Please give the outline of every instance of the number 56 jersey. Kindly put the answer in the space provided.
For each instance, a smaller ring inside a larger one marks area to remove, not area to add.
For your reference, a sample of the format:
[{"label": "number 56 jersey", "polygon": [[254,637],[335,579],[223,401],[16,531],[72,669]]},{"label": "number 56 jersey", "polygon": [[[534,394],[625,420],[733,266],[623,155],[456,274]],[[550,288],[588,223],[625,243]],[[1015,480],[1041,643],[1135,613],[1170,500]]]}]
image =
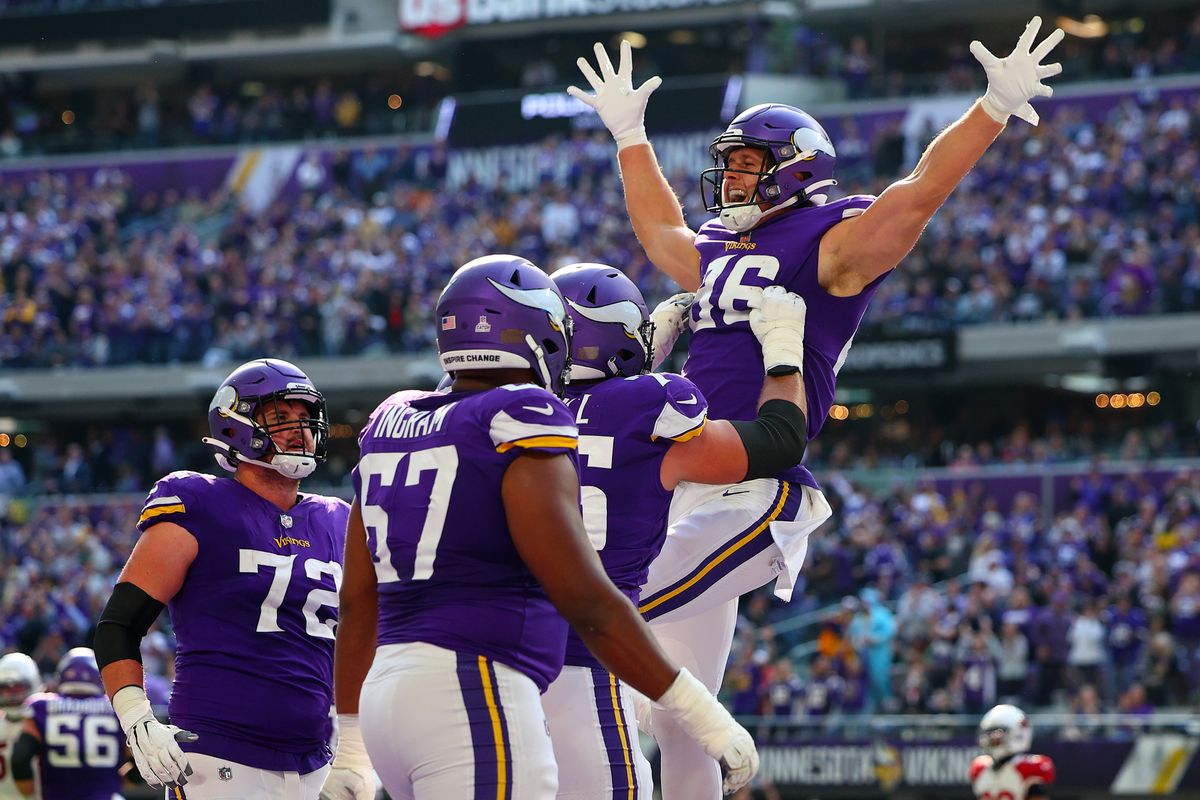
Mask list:
[{"label": "number 56 jersey", "polygon": [[376,409],[360,437],[361,457],[352,475],[376,572],[379,600],[378,645],[423,642],[457,652],[486,656],[527,675],[543,691],[562,668],[567,626],[522,560],[511,538],[500,486],[508,466],[524,452],[574,455],[578,434],[569,411],[558,398],[540,387],[522,383],[479,392],[438,393],[410,391],[395,393]]},{"label": "number 56 jersey", "polygon": [[339,499],[301,493],[296,504],[285,512],[234,479],[177,471],[159,481],[149,496],[137,526],[143,531],[162,521],[176,523],[194,535],[199,548],[182,587],[168,605],[177,640],[176,675],[169,703],[170,722],[200,735],[198,742],[182,744],[183,749],[265,770],[310,772],[323,766],[330,758],[327,742],[331,733],[332,663],[348,504]]}]

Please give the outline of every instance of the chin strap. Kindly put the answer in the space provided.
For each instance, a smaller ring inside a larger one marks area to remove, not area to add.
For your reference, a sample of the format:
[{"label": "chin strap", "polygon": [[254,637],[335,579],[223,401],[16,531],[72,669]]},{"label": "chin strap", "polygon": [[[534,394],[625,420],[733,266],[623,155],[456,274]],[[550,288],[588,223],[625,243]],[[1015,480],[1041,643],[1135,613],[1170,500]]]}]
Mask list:
[{"label": "chin strap", "polygon": [[218,440],[206,437],[201,442],[215,448],[214,458],[223,469],[230,472],[236,472],[236,463],[249,463],[272,470],[289,479],[300,480],[309,476],[315,471],[317,464],[314,456],[276,453],[273,460],[269,462],[249,458],[239,455],[231,459],[229,446]]},{"label": "chin strap", "polygon": [[541,346],[535,340],[532,335],[527,333],[525,337],[525,341],[533,353],[540,374],[543,381],[543,387],[552,392],[556,393],[558,391],[551,380],[548,366],[544,357],[545,353]]}]

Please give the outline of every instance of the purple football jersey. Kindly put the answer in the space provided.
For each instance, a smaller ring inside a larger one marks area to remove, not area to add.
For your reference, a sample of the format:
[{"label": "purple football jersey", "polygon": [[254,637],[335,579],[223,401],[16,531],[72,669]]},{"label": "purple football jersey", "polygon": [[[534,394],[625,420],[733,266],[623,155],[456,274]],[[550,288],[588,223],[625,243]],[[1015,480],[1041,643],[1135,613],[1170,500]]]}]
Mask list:
[{"label": "purple football jersey", "polygon": [[142,531],[160,522],[178,523],[196,538],[199,549],[182,587],[168,605],[177,639],[176,676],[169,704],[170,722],[200,735],[198,742],[182,744],[182,748],[262,769],[307,773],[320,768],[331,758],[327,745],[331,732],[332,664],[348,504],[336,498],[300,493],[297,504],[285,512],[234,479],[177,471],[159,481],[149,496],[137,525]]},{"label": "purple football jersey", "polygon": [[516,550],[509,530],[500,485],[508,466],[523,452],[570,454],[573,464],[578,432],[568,409],[557,397],[537,386],[522,383],[479,392],[398,392],[378,406],[360,437],[361,458],[352,475],[378,580],[379,606],[378,645],[420,641],[462,653],[486,656],[528,675],[544,691],[562,668],[567,627]]},{"label": "purple football jersey", "polygon": [[41,738],[41,746],[38,756],[38,780],[42,800],[110,800],[121,791],[120,767],[125,749],[125,738],[116,715],[106,697],[70,697],[49,693],[32,695],[26,702],[26,713],[33,719]]},{"label": "purple football jersey", "polygon": [[[666,536],[668,511],[673,493],[661,486],[661,463],[671,445],[698,436],[707,421],[707,402],[699,390],[688,379],[672,374],[651,374],[569,385],[566,399],[579,430],[581,501],[585,525],[607,573],[616,586],[636,603],[651,562],[661,549]],[[572,630],[568,639],[566,663],[575,666],[601,666]]]},{"label": "purple football jersey", "polygon": [[[807,306],[805,333],[804,380],[808,406],[807,427],[810,440],[820,432],[834,399],[837,377],[868,304],[884,275],[853,297],[836,297],[823,290],[818,281],[818,255],[821,236],[842,220],[861,214],[875,198],[859,195],[821,205],[781,212],[747,233],[731,232],[716,219],[703,224],[694,242],[700,254],[702,282],[691,310],[692,340],[683,373],[705,393],[715,418],[742,420],[755,419],[764,373],[761,349],[749,326],[748,300],[756,289],[778,284],[804,298]],[[818,489],[818,484],[805,467],[794,467],[781,476]]]}]

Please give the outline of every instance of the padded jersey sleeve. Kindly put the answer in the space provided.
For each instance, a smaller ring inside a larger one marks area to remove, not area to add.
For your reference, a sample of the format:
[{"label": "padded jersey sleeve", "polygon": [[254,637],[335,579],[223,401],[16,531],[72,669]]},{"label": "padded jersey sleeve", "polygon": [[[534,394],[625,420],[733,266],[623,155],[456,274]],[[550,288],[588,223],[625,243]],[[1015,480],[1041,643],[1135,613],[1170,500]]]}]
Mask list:
[{"label": "padded jersey sleeve", "polygon": [[707,402],[700,390],[688,379],[680,375],[667,373],[653,374],[643,377],[653,379],[661,385],[661,404],[657,412],[650,439],[654,442],[663,439],[679,442],[685,442],[699,435],[707,423]]},{"label": "padded jersey sleeve", "polygon": [[140,514],[136,526],[140,532],[156,524],[162,522],[171,522],[186,527],[186,522],[189,518],[189,504],[195,508],[196,481],[203,480],[197,473],[176,472],[168,475],[157,482],[149,494]]},{"label": "padded jersey sleeve", "polygon": [[531,386],[506,387],[488,423],[489,436],[497,452],[502,454],[535,451],[553,453],[570,453],[577,449],[578,431],[573,416],[562,401],[546,390]]}]

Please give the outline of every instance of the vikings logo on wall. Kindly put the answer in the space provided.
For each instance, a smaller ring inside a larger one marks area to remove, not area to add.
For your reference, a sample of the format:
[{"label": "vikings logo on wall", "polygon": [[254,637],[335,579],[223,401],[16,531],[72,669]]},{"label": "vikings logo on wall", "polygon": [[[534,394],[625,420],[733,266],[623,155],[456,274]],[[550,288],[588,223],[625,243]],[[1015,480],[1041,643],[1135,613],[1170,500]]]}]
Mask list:
[{"label": "vikings logo on wall", "polygon": [[880,786],[885,792],[890,792],[900,784],[903,778],[903,763],[900,753],[895,747],[883,743],[876,745],[873,755],[875,773]]}]

